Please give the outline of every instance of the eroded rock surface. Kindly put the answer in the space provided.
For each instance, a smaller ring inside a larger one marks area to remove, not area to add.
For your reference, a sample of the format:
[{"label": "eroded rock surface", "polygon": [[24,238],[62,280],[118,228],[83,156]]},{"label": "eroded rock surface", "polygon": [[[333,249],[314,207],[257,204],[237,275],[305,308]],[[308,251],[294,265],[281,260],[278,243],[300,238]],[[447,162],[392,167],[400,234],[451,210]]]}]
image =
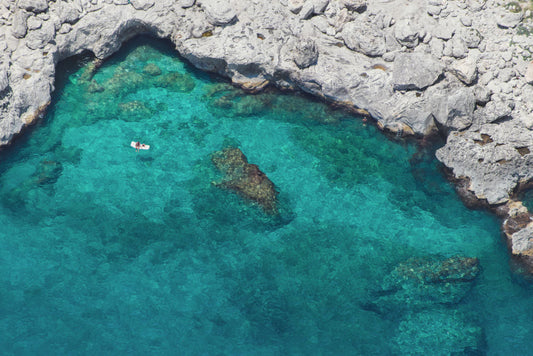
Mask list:
[{"label": "eroded rock surface", "polygon": [[[367,113],[376,121],[379,127],[403,135],[424,135],[439,130],[449,136],[446,144],[436,156],[459,177],[463,177],[471,183],[465,188],[479,199],[486,199],[489,204],[504,204],[514,197],[518,187],[531,179],[529,150],[533,142],[533,80],[531,35],[533,31],[532,9],[529,2],[505,3],[498,0],[477,1],[411,0],[345,0],[339,1],[317,0],[232,1],[198,0],[79,0],[73,1],[9,0],[0,2],[0,145],[4,145],[44,113],[54,89],[55,67],[59,60],[90,50],[98,59],[105,59],[119,49],[122,43],[138,34],[145,33],[171,40],[180,54],[198,68],[218,73],[231,79],[233,83],[251,91],[258,91],[269,85],[287,89],[298,89]],[[480,135],[491,135],[495,144],[479,145]],[[515,247],[512,252],[519,255],[529,253],[529,247]]]}]

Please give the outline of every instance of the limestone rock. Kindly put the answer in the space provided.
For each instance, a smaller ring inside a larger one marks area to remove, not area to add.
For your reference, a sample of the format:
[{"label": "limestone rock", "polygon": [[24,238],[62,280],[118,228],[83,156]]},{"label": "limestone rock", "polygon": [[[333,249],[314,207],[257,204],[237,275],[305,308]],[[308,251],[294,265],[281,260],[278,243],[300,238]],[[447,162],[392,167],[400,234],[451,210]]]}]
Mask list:
[{"label": "limestone rock", "polygon": [[291,12],[295,14],[299,14],[302,9],[304,4],[304,0],[288,0],[288,7]]},{"label": "limestone rock", "polygon": [[471,89],[467,88],[454,88],[440,95],[440,100],[438,94],[434,95],[435,103],[434,115],[436,120],[444,127],[450,130],[462,130],[468,127],[472,124],[473,117],[473,113],[475,106],[475,98]]},{"label": "limestone rock", "polygon": [[467,5],[469,9],[473,12],[478,12],[482,10],[485,6],[486,5],[486,1],[484,0],[467,0]]},{"label": "limestone rock", "polygon": [[29,14],[26,12],[22,10],[18,10],[14,12],[13,20],[12,33],[14,37],[18,38],[22,38],[26,35],[27,31],[27,19],[29,18]]},{"label": "limestone rock", "polygon": [[392,81],[395,90],[404,90],[423,89],[435,83],[443,73],[443,65],[433,57],[428,54],[417,52],[411,53],[402,53],[396,56],[394,61]]},{"label": "limestone rock", "polygon": [[527,83],[532,84],[533,84],[533,61],[532,61],[528,63],[527,69],[525,75],[525,79]]},{"label": "limestone rock", "polygon": [[73,24],[79,20],[81,14],[80,12],[73,4],[64,2],[60,2],[58,14],[59,20],[62,23],[66,23]]},{"label": "limestone rock", "polygon": [[482,105],[486,105],[490,100],[491,99],[492,91],[485,86],[483,85],[476,85],[474,88],[474,95],[476,99],[476,103],[478,103]]},{"label": "limestone rock", "polygon": [[8,73],[8,71],[7,66],[0,66],[0,94],[5,90],[6,90],[9,84]]},{"label": "limestone rock", "polygon": [[436,37],[443,40],[448,40],[452,38],[455,32],[456,27],[455,24],[448,22],[441,21],[435,26],[431,29],[431,33]]},{"label": "limestone rock", "polygon": [[63,23],[59,29],[58,32],[60,34],[65,34],[71,31],[72,29],[72,25],[68,23]]},{"label": "limestone rock", "polygon": [[34,16],[30,16],[27,21],[27,26],[29,30],[35,30],[41,28],[42,24],[43,21],[39,18]]},{"label": "limestone rock", "polygon": [[306,40],[302,41],[298,41],[294,49],[294,61],[299,68],[302,69],[306,68],[317,63],[318,58],[319,54],[315,42],[311,40]]},{"label": "limestone rock", "polygon": [[504,28],[513,28],[515,27],[522,21],[523,17],[523,12],[512,12],[502,9],[501,9],[499,13],[496,15],[496,22],[499,27]]},{"label": "limestone rock", "polygon": [[18,3],[19,8],[32,12],[37,13],[43,12],[47,10],[48,8],[48,1],[44,0],[19,0]]},{"label": "limestone rock", "polygon": [[460,80],[467,85],[471,85],[477,78],[478,71],[476,61],[471,57],[465,59],[453,62],[452,66],[448,69],[452,73]]},{"label": "limestone rock", "polygon": [[448,55],[458,59],[466,58],[466,57],[468,53],[468,48],[465,42],[462,38],[458,36],[454,36],[451,41],[448,41],[446,46],[448,47],[450,51]]},{"label": "limestone rock", "polygon": [[185,9],[188,8],[189,8],[195,5],[196,0],[179,0],[178,2],[181,7]]},{"label": "limestone rock", "polygon": [[35,30],[28,33],[27,37],[26,46],[31,49],[37,49],[42,48],[51,41],[53,40],[55,33],[55,28],[53,24],[49,22],[45,22],[39,30]]},{"label": "limestone rock", "polygon": [[232,23],[237,20],[237,14],[234,7],[232,7],[230,3],[226,2],[222,2],[217,0],[202,0],[201,5],[205,12],[207,16],[208,21],[213,25],[217,26],[221,26],[226,25]]},{"label": "limestone rock", "polygon": [[438,38],[434,37],[434,39],[433,37],[429,43],[431,55],[438,59],[442,58],[444,49],[444,42]]},{"label": "limestone rock", "polygon": [[300,18],[304,19],[308,19],[312,17],[314,14],[314,6],[313,2],[309,1],[305,1],[299,12]]},{"label": "limestone rock", "polygon": [[511,245],[512,253],[516,255],[522,255],[533,256],[533,224],[529,224],[528,226],[518,231],[511,235]]},{"label": "limestone rock", "polygon": [[360,13],[364,12],[367,8],[367,1],[365,0],[342,0],[342,3],[348,10],[353,11]]},{"label": "limestone rock", "polygon": [[461,23],[463,26],[468,27],[472,26],[472,19],[471,17],[463,16],[460,19]]},{"label": "limestone rock", "polygon": [[319,15],[323,14],[329,4],[329,0],[315,0],[311,3],[313,3],[313,11],[315,15]]},{"label": "limestone rock", "polygon": [[499,95],[493,95],[492,100],[487,103],[481,110],[481,112],[483,115],[484,122],[490,123],[495,122],[501,119],[511,116],[514,104],[511,100],[507,100],[503,98]]},{"label": "limestone rock", "polygon": [[520,154],[519,148],[530,146],[533,135],[520,124],[512,120],[494,124],[484,124],[475,130],[470,129],[460,133],[452,132],[448,137],[445,146],[437,150],[436,155],[438,159],[451,169],[456,177],[469,177],[470,181],[468,189],[480,199],[486,199],[489,204],[499,204],[507,202],[518,182],[533,180],[533,172],[528,168],[533,162],[533,154]]},{"label": "limestone rock", "polygon": [[342,31],[341,36],[347,47],[357,52],[359,52],[371,57],[382,56],[386,51],[386,44],[384,36],[381,33],[376,27],[369,23],[365,22],[354,21],[345,25]]},{"label": "limestone rock", "polygon": [[463,31],[462,31],[460,35],[463,40],[465,44],[468,48],[478,48],[483,38],[482,36],[478,30],[473,28],[470,28]]},{"label": "limestone rock", "polygon": [[153,6],[155,2],[155,0],[131,0],[130,2],[135,9],[138,10],[147,10]]},{"label": "limestone rock", "polygon": [[403,19],[397,23],[394,27],[394,33],[395,37],[400,44],[405,46],[409,48],[413,48],[418,45],[419,37],[419,32],[412,23],[412,21],[408,19]]}]

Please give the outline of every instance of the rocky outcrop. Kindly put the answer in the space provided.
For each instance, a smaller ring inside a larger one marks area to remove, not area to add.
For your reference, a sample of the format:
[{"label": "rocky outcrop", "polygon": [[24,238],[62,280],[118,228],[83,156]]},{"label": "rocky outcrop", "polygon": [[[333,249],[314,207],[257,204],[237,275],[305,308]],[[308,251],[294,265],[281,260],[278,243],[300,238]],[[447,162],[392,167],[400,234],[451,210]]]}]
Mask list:
[{"label": "rocky outcrop", "polygon": [[432,56],[424,53],[402,53],[397,55],[394,61],[392,80],[394,89],[397,90],[422,90],[434,84],[439,78],[443,72],[443,65]]},{"label": "rocky outcrop", "polygon": [[239,148],[230,147],[213,153],[211,159],[218,170],[224,174],[224,179],[220,182],[213,182],[215,186],[234,191],[238,194],[246,199],[257,203],[266,213],[275,215],[279,213],[277,196],[278,194],[274,185],[266,175],[261,171],[257,165],[248,163],[247,158]]},{"label": "rocky outcrop", "polygon": [[[330,1],[326,0],[231,1],[199,0],[79,0],[74,1],[12,0],[0,2],[0,145],[8,144],[13,137],[44,113],[54,89],[55,67],[59,60],[90,50],[100,60],[116,52],[123,42],[142,32],[171,40],[180,54],[198,68],[218,73],[231,79],[232,83],[251,91],[258,91],[270,85],[285,89],[298,89],[368,114],[377,122],[378,127],[403,135],[425,135],[438,129],[449,138],[437,156],[457,177],[464,177],[470,184],[465,188],[479,199],[486,199],[489,204],[503,204],[516,197],[517,188],[533,178],[528,171],[530,148],[533,142],[533,89],[531,36],[533,24],[527,2],[504,6],[496,1],[393,0],[389,1],[361,0]],[[481,145],[481,135],[490,135],[495,142]],[[518,246],[512,253],[521,254]]]}]

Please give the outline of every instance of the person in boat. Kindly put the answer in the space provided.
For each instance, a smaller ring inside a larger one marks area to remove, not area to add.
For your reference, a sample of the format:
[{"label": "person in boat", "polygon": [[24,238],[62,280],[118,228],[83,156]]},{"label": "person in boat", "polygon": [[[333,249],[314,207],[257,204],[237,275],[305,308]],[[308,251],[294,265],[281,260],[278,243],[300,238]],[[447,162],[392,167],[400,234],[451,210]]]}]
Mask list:
[{"label": "person in boat", "polygon": [[139,151],[141,147],[141,145],[139,141],[138,140],[135,144],[136,152],[140,152]]}]

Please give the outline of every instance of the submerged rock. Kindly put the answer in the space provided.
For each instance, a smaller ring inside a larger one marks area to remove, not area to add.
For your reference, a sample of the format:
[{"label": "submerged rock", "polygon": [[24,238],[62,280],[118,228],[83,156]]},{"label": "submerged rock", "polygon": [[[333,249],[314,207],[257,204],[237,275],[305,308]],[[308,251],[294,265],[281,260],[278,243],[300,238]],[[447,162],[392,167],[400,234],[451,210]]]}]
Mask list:
[{"label": "submerged rock", "polygon": [[376,298],[366,305],[367,308],[382,313],[393,311],[400,312],[423,309],[441,304],[446,305],[459,303],[472,287],[472,283],[480,271],[478,258],[452,257],[446,259],[424,258],[413,258],[401,263],[395,267],[391,273],[385,277],[379,290],[375,292]]},{"label": "submerged rock", "polygon": [[153,76],[157,76],[161,74],[162,72],[160,68],[155,64],[154,63],[150,63],[145,66],[144,65],[143,72],[145,73]]},{"label": "submerged rock", "polygon": [[278,214],[278,204],[277,197],[278,193],[272,181],[254,164],[249,164],[246,157],[239,148],[231,147],[213,153],[211,159],[214,164],[224,175],[224,179],[220,182],[213,182],[215,186],[235,191],[238,194],[249,200],[257,202],[267,214]]},{"label": "submerged rock", "polygon": [[172,91],[179,92],[184,92],[186,93],[191,91],[194,89],[195,85],[194,79],[189,75],[176,72],[170,72],[157,77],[154,82],[155,86],[162,87]]},{"label": "submerged rock", "polygon": [[39,165],[37,169],[33,176],[33,179],[36,185],[45,185],[54,184],[58,180],[62,173],[63,169],[62,165],[60,162],[49,160],[44,160],[39,163]]},{"label": "submerged rock", "polygon": [[410,314],[400,322],[397,335],[393,339],[398,355],[417,355],[426,354],[430,349],[432,355],[482,355],[485,344],[483,329],[466,318],[463,314],[456,310],[448,310],[443,308],[441,309],[429,310]]}]

